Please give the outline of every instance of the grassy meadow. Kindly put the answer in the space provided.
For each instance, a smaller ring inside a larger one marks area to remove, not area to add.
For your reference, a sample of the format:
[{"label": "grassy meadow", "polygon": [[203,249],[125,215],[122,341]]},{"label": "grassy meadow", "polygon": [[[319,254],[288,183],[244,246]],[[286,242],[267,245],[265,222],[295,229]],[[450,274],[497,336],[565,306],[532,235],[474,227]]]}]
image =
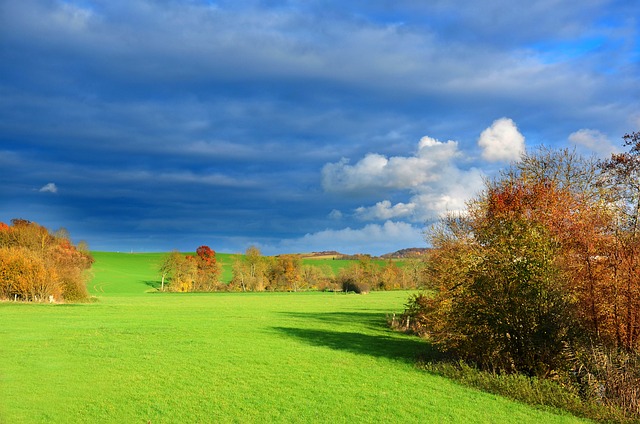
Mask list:
[{"label": "grassy meadow", "polygon": [[[121,254],[97,252],[90,291],[97,299],[94,303],[49,305],[0,302],[0,423],[316,423],[390,423],[437,422],[530,423],[579,422],[577,418],[554,411],[537,409],[496,396],[460,386],[444,378],[421,371],[414,364],[418,355],[429,355],[429,345],[422,340],[390,331],[385,325],[385,313],[402,310],[409,292],[373,292],[367,295],[328,293],[224,293],[202,294],[152,293],[159,283],[156,269],[163,254]],[[232,255],[217,255],[224,264],[232,260]]]}]

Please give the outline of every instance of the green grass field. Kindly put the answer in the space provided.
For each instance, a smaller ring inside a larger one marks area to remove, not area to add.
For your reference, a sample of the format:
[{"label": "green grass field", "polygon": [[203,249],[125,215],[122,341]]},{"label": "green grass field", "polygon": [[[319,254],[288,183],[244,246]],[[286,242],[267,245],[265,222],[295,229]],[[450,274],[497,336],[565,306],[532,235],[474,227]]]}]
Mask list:
[{"label": "green grass field", "polygon": [[53,305],[0,302],[0,423],[267,423],[276,422],[385,423],[464,422],[500,423],[579,422],[572,416],[541,410],[455,384],[449,380],[420,371],[414,365],[416,356],[428,354],[430,346],[421,340],[389,331],[385,325],[385,313],[402,310],[408,292],[373,292],[367,295],[323,293],[235,293],[189,294],[147,293],[157,282],[157,264],[162,254],[127,254],[97,253],[91,292],[98,299],[95,303]]}]

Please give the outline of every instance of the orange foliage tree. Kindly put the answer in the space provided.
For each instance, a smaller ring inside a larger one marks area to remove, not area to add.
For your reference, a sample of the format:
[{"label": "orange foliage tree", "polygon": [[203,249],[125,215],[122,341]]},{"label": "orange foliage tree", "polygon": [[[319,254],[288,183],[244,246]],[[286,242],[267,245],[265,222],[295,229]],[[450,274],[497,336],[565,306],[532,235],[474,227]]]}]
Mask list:
[{"label": "orange foliage tree", "polygon": [[268,288],[272,290],[287,291],[298,291],[304,289],[306,285],[306,281],[303,279],[302,272],[302,266],[301,259],[295,255],[279,255],[273,262],[269,272],[270,276],[270,280]]},{"label": "orange foliage tree", "polygon": [[193,291],[212,291],[216,290],[219,284],[219,277],[221,269],[217,261],[215,252],[208,246],[204,245],[197,248],[195,256],[186,257],[196,263],[196,276],[193,283]]},{"label": "orange foliage tree", "polygon": [[63,300],[83,300],[89,297],[86,286],[87,272],[94,260],[88,252],[73,245],[69,239],[66,231],[59,231],[53,234],[44,227],[23,219],[14,219],[11,226],[0,222],[0,298],[6,298],[32,301]]},{"label": "orange foliage tree", "polygon": [[607,194],[608,205],[615,219],[615,224],[611,233],[611,242],[603,260],[607,266],[610,278],[608,321],[609,327],[613,327],[611,331],[618,346],[630,351],[640,349],[640,131],[623,136],[625,146],[629,148],[628,152],[612,155],[610,159],[600,163],[603,173],[600,186],[604,187]]}]

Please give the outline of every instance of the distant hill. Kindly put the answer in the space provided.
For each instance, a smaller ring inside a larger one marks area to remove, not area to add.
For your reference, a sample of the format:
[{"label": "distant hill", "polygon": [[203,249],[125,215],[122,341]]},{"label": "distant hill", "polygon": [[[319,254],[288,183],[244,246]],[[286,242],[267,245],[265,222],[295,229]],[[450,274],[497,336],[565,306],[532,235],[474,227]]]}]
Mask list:
[{"label": "distant hill", "polygon": [[[357,254],[347,255],[334,250],[329,250],[327,251],[305,253],[296,253],[295,256],[298,256],[303,259],[326,259],[349,260],[361,260],[363,257],[376,258],[368,254]],[[396,259],[419,258],[424,257],[430,250],[430,248],[405,248],[392,253],[388,253],[380,256],[377,258],[384,259]]]},{"label": "distant hill", "polygon": [[416,258],[420,258],[425,256],[431,249],[429,248],[405,248],[407,249],[402,249],[392,253],[388,253],[381,256],[381,258],[388,259],[399,259]]},{"label": "distant hill", "polygon": [[330,251],[313,252],[299,255],[304,258],[311,259],[319,259],[334,258],[338,258],[344,256],[342,253],[332,250]]}]

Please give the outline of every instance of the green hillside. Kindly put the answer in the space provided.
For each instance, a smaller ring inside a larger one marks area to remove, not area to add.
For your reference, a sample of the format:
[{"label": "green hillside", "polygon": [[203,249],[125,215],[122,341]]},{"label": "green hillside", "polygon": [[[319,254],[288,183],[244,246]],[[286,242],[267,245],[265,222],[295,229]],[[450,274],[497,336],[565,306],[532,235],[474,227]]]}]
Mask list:
[{"label": "green hillside", "polygon": [[[91,295],[139,294],[154,290],[160,286],[161,276],[158,270],[167,253],[127,253],[105,252],[92,252],[95,262],[92,271],[93,277],[89,287]],[[231,254],[217,253],[216,257],[222,265],[221,281],[228,282],[232,279],[231,263],[237,255]]]}]

